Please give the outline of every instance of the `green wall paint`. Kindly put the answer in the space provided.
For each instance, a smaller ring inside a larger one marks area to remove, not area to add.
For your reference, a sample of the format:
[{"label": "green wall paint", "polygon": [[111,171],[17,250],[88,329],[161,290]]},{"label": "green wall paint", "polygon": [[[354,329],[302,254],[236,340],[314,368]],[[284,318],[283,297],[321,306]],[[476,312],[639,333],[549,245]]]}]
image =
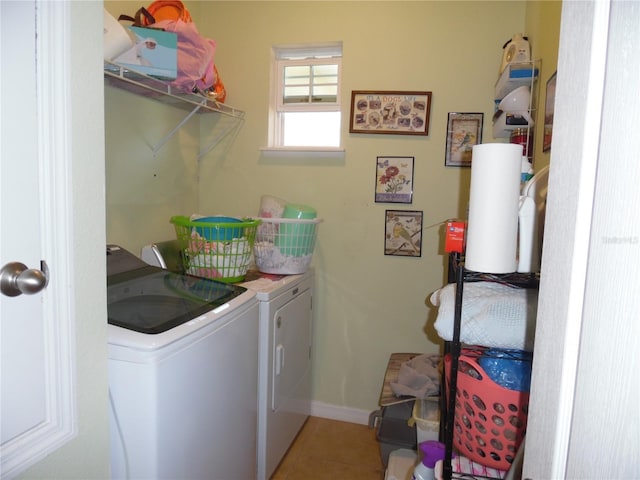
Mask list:
[{"label": "green wall paint", "polygon": [[[391,352],[439,352],[440,341],[432,327],[436,312],[427,298],[446,281],[441,223],[447,219],[465,217],[471,170],[444,166],[447,112],[484,112],[483,142],[492,142],[493,91],[501,59],[501,47],[515,32],[526,32],[535,48],[556,60],[557,41],[551,35],[540,41],[538,32],[559,21],[559,2],[530,2],[440,1],[312,1],[186,2],[200,33],[217,41],[216,63],[227,90],[227,103],[246,112],[245,122],[235,137],[230,137],[198,162],[196,144],[206,145],[217,120],[206,116],[189,126],[154,159],[146,144],[177,124],[174,115],[157,111],[121,92],[107,92],[107,131],[107,210],[109,239],[122,239],[123,245],[136,251],[144,244],[173,236],[167,217],[177,213],[256,215],[263,193],[314,206],[323,218],[314,259],[317,286],[314,301],[314,401],[366,411],[376,409],[384,371]],[[262,157],[259,149],[267,144],[271,45],[333,41],[343,41],[343,159]],[[348,121],[351,90],[425,90],[433,93],[428,137],[348,134]],[[373,202],[376,156],[415,156],[413,204],[382,204]],[[420,258],[384,256],[384,216],[387,209],[424,211],[422,254]],[[150,108],[151,133],[131,130],[109,126],[122,120],[122,108],[134,104],[136,118]],[[104,2],[111,14],[136,12],[136,2]],[[138,190],[119,191],[132,174],[142,181]],[[164,173],[162,188],[151,174],[157,170]],[[175,186],[166,179],[174,176]],[[534,13],[542,19],[533,22]]]}]

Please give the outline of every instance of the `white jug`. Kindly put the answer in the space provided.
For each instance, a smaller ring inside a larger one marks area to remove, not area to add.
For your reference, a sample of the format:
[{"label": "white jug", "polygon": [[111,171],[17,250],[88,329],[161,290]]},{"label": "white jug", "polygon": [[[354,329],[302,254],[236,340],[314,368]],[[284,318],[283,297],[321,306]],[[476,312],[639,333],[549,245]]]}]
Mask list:
[{"label": "white jug", "polygon": [[519,204],[518,229],[518,261],[517,272],[522,273],[536,272],[540,270],[543,230],[546,206],[549,166],[545,166],[526,183],[522,190]]}]

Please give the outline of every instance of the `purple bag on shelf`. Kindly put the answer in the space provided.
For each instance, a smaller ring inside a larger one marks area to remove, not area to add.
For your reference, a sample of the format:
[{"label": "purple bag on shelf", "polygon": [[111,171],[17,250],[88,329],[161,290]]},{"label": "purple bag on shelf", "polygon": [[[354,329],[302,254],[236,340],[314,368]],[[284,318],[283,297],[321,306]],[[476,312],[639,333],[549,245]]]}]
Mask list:
[{"label": "purple bag on shelf", "polygon": [[178,70],[176,80],[172,81],[171,85],[185,93],[201,93],[213,88],[217,80],[217,76],[214,67],[214,58],[217,45],[215,41],[201,36],[194,22],[185,22],[181,20],[163,20],[153,24],[153,28],[158,28],[168,32],[177,33],[178,51]]}]

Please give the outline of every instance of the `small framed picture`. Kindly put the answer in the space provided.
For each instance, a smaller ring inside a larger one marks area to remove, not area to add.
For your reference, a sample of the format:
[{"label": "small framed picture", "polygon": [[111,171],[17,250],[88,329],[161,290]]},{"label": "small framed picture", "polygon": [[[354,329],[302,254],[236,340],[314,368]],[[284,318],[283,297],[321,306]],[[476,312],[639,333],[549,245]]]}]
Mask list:
[{"label": "small framed picture", "polygon": [[557,71],[548,79],[546,86],[545,111],[544,122],[543,148],[543,152],[547,152],[551,150],[552,131],[553,127],[554,109],[555,99],[556,83]]},{"label": "small framed picture", "polygon": [[447,137],[445,159],[445,166],[470,167],[472,159],[472,146],[482,143],[483,113],[463,113],[451,112],[448,114]]},{"label": "small framed picture", "polygon": [[419,135],[428,135],[431,100],[431,92],[405,91],[352,91],[350,124],[349,133]]},{"label": "small framed picture", "polygon": [[421,257],[423,211],[395,210],[386,210],[385,215],[385,242],[384,251],[385,255],[417,257]]},{"label": "small framed picture", "polygon": [[410,157],[378,156],[376,165],[375,203],[404,203],[408,204],[412,203],[413,185],[413,175],[414,157]]}]

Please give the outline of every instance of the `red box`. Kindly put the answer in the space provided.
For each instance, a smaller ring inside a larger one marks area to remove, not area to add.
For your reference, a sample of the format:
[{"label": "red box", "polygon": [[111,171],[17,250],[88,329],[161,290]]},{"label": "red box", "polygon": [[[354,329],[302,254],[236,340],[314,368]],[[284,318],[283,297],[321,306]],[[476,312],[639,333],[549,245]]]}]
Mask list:
[{"label": "red box", "polygon": [[454,252],[463,253],[464,251],[465,222],[454,220],[449,220],[446,222],[445,233],[445,252],[450,253]]}]

